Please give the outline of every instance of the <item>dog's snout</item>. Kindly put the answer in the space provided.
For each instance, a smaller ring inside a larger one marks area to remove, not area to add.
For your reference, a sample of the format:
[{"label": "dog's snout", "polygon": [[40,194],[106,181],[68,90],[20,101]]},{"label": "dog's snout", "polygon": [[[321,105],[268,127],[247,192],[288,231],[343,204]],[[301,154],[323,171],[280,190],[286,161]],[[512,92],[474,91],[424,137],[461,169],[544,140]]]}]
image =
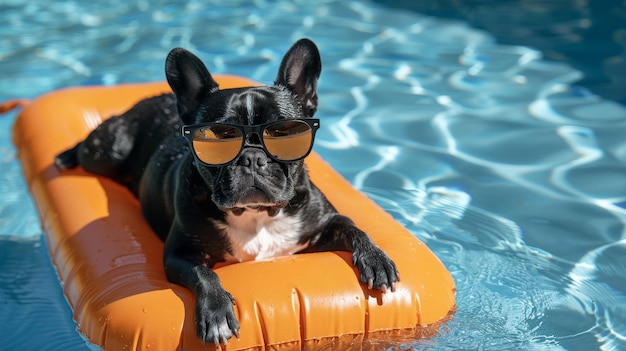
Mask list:
[{"label": "dog's snout", "polygon": [[256,146],[260,146],[261,144],[260,136],[256,133],[250,133],[246,135],[246,145]]},{"label": "dog's snout", "polygon": [[264,151],[260,149],[254,148],[246,148],[242,153],[239,159],[239,165],[247,167],[263,167],[267,165],[268,160],[266,155]]}]

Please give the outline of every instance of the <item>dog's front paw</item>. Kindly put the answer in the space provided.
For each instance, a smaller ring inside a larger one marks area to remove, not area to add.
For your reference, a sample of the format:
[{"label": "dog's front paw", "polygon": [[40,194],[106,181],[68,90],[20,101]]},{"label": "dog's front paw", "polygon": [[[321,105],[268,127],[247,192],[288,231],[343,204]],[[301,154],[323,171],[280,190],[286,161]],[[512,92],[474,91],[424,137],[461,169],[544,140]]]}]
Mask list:
[{"label": "dog's front paw", "polygon": [[235,316],[233,307],[234,303],[234,299],[231,294],[223,290],[196,296],[196,306],[195,311],[197,336],[205,343],[214,343],[217,349],[220,343],[226,345],[228,341],[232,336],[239,337],[238,333],[240,328],[239,324]]},{"label": "dog's front paw", "polygon": [[353,262],[359,272],[361,282],[368,285],[368,289],[380,289],[384,294],[389,287],[391,291],[395,291],[397,282],[399,281],[399,274],[395,264],[380,248],[374,246],[366,249],[353,252]]}]

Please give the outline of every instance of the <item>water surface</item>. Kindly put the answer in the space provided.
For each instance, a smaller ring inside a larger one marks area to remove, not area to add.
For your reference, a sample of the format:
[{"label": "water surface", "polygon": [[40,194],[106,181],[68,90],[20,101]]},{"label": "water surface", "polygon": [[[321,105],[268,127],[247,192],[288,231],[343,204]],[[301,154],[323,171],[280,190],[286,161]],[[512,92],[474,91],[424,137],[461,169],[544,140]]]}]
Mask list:
[{"label": "water surface", "polygon": [[[452,273],[457,285],[458,311],[433,339],[404,341],[393,348],[441,350],[457,349],[610,350],[626,349],[626,278],[624,227],[626,211],[626,108],[615,101],[599,96],[579,84],[584,74],[566,63],[545,59],[541,51],[528,47],[502,44],[491,34],[462,22],[439,19],[365,2],[331,1],[316,2],[210,1],[162,3],[143,1],[49,2],[31,1],[4,1],[0,6],[0,72],[0,99],[34,97],[51,90],[74,85],[107,84],[164,80],[163,61],[170,48],[180,45],[196,52],[214,73],[230,72],[271,84],[282,55],[297,38],[308,37],[319,43],[324,66],[319,88],[322,129],[317,133],[316,151],[432,248]],[[9,135],[15,114],[0,118],[0,160],[4,174],[0,181],[0,324],[12,332],[0,334],[0,344],[12,349],[85,350],[91,348],[77,332],[47,253],[39,220],[23,180]]]}]

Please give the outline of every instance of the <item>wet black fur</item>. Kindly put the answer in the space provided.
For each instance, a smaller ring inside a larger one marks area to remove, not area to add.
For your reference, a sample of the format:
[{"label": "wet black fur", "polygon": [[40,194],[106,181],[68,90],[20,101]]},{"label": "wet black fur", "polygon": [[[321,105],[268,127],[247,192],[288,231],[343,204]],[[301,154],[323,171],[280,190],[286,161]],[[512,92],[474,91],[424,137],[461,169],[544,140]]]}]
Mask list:
[{"label": "wet black fur", "polygon": [[[127,186],[139,199],[146,220],[165,243],[164,262],[168,279],[193,291],[196,297],[196,317],[197,335],[205,342],[225,343],[233,335],[238,335],[239,325],[234,314],[232,296],[222,288],[217,276],[210,268],[223,261],[232,248],[216,224],[225,225],[226,211],[237,203],[245,189],[253,187],[261,191],[250,196],[262,196],[273,203],[287,205],[280,210],[288,216],[300,216],[307,230],[302,233],[300,243],[311,243],[304,251],[342,250],[352,252],[354,262],[360,273],[361,282],[383,290],[394,287],[398,277],[395,265],[350,219],[338,214],[321,193],[310,181],[302,161],[287,163],[274,162],[256,147],[248,147],[231,166],[211,167],[197,163],[180,131],[182,125],[210,121],[218,121],[243,124],[258,124],[273,120],[312,117],[317,109],[317,81],[322,68],[319,54],[313,42],[303,39],[294,44],[282,60],[275,86],[220,90],[203,63],[188,51],[179,48],[171,51],[166,61],[166,75],[174,94],[159,96],[143,100],[122,115],[107,120],[76,146],[58,155],[55,162],[59,170],[80,166],[90,172],[111,178]],[[255,114],[249,115],[249,98],[253,103]]]}]

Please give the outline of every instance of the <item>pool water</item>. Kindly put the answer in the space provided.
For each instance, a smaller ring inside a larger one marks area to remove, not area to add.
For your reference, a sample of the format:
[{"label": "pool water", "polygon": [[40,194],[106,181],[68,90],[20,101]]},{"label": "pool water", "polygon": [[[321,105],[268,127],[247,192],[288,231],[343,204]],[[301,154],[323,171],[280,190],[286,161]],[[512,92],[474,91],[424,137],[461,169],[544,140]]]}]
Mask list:
[{"label": "pool water", "polygon": [[[368,2],[332,1],[220,1],[161,2],[143,1],[56,2],[4,0],[0,5],[0,100],[22,97],[32,98],[51,90],[74,85],[109,84],[163,80],[164,57],[176,45],[191,49],[203,59],[213,73],[230,72],[271,84],[283,53],[297,38],[310,37],[319,45],[323,61],[318,118],[324,120],[314,149],[353,183],[424,241],[451,271],[457,286],[457,311],[434,338],[404,341],[390,348],[425,350],[477,349],[484,350],[626,350],[626,107],[604,94],[603,98],[579,84],[586,76],[571,64],[544,58],[541,50],[499,43],[496,35],[459,21],[433,17]],[[38,217],[22,176],[10,135],[15,113],[0,117],[0,294],[0,346],[7,350],[84,350],[95,349],[79,334],[48,255]],[[612,61],[618,69],[626,56],[625,44]],[[616,36],[614,40],[618,48],[624,37]]]}]

